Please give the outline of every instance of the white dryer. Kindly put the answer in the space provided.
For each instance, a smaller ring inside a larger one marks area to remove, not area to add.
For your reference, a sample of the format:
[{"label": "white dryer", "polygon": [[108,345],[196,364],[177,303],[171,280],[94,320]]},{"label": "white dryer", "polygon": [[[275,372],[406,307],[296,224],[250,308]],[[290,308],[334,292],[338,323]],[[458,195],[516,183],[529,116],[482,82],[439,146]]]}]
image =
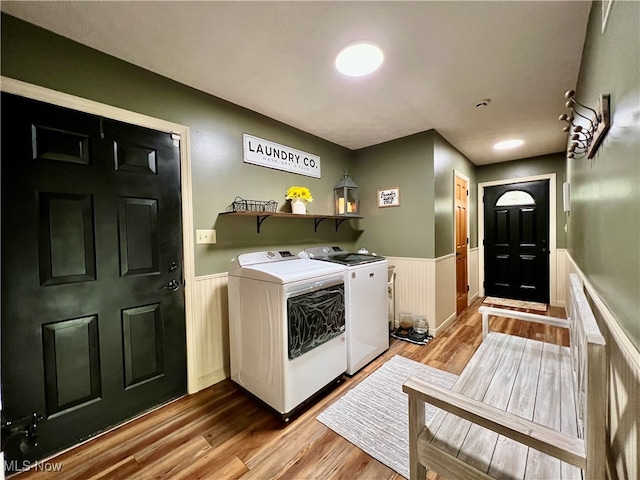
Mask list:
[{"label": "white dryer", "polygon": [[347,374],[353,375],[378,356],[389,348],[388,289],[388,261],[383,257],[359,253],[347,253],[340,246],[307,248],[305,252],[311,259],[343,266],[346,272],[345,282],[346,290]]},{"label": "white dryer", "polygon": [[288,251],[269,251],[238,255],[238,267],[229,271],[228,294],[229,298],[231,379],[252,394],[274,409],[287,421],[297,409],[325,387],[340,379],[346,370],[345,301],[344,268],[338,265],[299,258]]}]

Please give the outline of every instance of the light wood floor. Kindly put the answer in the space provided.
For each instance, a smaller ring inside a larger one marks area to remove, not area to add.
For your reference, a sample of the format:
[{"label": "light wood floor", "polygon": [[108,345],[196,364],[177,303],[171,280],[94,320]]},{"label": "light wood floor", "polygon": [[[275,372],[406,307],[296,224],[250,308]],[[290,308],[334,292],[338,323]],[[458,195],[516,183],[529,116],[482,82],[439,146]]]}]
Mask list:
[{"label": "light wood floor", "polygon": [[[314,419],[325,408],[389,359],[397,354],[455,374],[460,373],[481,341],[481,321],[477,309],[481,304],[479,299],[472,305],[444,332],[424,347],[392,339],[390,349],[360,372],[339,386],[286,426],[244,394],[231,381],[226,380],[194,395],[185,397],[50,460],[63,466],[60,472],[51,473],[31,471],[14,476],[13,480],[42,479],[190,479],[261,479],[364,479],[378,480],[403,478]],[[562,329],[498,318],[492,321],[492,330],[568,345],[568,337]],[[551,307],[548,314],[564,319],[564,309]],[[428,480],[443,480],[434,472],[429,472]]]}]

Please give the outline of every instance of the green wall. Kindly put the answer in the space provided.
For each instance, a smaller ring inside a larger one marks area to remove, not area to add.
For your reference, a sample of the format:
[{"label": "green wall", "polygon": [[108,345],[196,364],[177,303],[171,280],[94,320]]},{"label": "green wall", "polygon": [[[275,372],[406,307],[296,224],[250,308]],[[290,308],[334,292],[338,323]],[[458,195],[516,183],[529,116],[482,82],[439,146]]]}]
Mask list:
[{"label": "green wall", "polygon": [[566,215],[563,209],[563,202],[562,185],[566,178],[566,162],[564,153],[553,154],[507,162],[478,166],[476,177],[478,183],[533,176],[538,175],[556,173],[556,248],[566,248],[566,235],[564,230],[564,226],[566,221]]},{"label": "green wall", "polygon": [[640,2],[617,2],[612,4],[604,33],[602,33],[602,13],[601,2],[594,2],[591,10],[578,83],[576,99],[586,105],[593,106],[600,95],[608,93],[611,97],[611,128],[593,159],[569,160],[567,164],[568,178],[571,184],[571,212],[569,218],[568,249],[573,259],[594,287],[634,344],[640,351],[640,80]]},{"label": "green wall", "polygon": [[434,158],[434,182],[435,244],[435,258],[444,256],[454,252],[454,228],[455,216],[454,193],[454,170],[469,178],[469,193],[467,206],[469,213],[469,245],[471,249],[477,247],[477,197],[476,166],[471,162],[438,133],[434,132],[433,140]]},{"label": "green wall", "polygon": [[[314,244],[339,244],[351,250],[359,233],[346,221],[336,234],[333,223],[324,221],[315,234],[312,219],[266,219],[260,234],[256,233],[255,219],[219,217],[218,213],[227,210],[236,195],[250,199],[278,201],[280,210],[289,211],[283,196],[290,185],[303,185],[310,188],[315,201],[308,206],[311,213],[333,214],[333,187],[351,163],[351,151],[222,100],[87,47],[2,13],[1,72],[5,76],[188,126],[191,130],[191,157],[192,165],[194,229],[216,228],[218,244],[195,246],[196,275],[202,275],[227,271],[231,261],[239,252],[275,248],[288,248],[296,251]],[[244,132],[320,156],[322,168],[322,179],[317,179],[243,163],[242,136]]]},{"label": "green wall", "polygon": [[[359,150],[354,153],[353,178],[359,187],[361,210],[364,219],[359,222],[363,231],[357,245],[381,255],[426,258],[434,258],[435,247],[434,220],[434,206],[433,141],[434,131],[428,131]],[[400,206],[377,208],[377,190],[398,186],[400,190]]]},{"label": "green wall", "polygon": [[[360,223],[364,229],[358,244],[383,255],[425,258],[437,258],[454,252],[454,169],[469,178],[470,190],[469,204],[470,220],[469,234],[471,247],[477,247],[477,230],[475,165],[471,162],[434,130],[429,131],[355,151],[353,168],[354,178],[360,187],[362,211],[365,218]],[[378,208],[376,202],[377,189],[400,187],[400,207]]]}]

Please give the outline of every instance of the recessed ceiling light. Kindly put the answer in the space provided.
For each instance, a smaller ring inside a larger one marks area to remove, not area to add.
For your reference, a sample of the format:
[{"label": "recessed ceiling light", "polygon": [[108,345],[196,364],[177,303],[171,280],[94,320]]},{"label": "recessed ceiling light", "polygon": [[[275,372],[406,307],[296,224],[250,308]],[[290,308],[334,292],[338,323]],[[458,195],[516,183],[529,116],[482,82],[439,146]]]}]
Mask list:
[{"label": "recessed ceiling light", "polygon": [[336,58],[335,65],[338,71],[346,76],[357,77],[364,76],[373,73],[383,64],[384,56],[380,48],[370,43],[360,42],[361,43],[352,44],[343,49]]},{"label": "recessed ceiling light", "polygon": [[504,141],[497,143],[492,147],[496,150],[504,150],[516,148],[524,144],[523,140],[519,139],[512,139]]}]

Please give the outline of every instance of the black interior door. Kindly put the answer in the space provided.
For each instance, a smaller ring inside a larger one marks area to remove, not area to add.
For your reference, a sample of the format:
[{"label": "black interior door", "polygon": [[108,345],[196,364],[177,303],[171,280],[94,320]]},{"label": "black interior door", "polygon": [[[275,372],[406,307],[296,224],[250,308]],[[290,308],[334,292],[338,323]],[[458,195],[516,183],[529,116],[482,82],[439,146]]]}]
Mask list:
[{"label": "black interior door", "polygon": [[[2,338],[1,365],[3,420],[11,420],[14,426],[2,429],[9,466],[17,467],[63,448],[186,392],[186,353],[184,299],[182,287],[182,241],[179,148],[168,134],[126,124],[2,93]],[[28,425],[34,411],[41,418],[36,429]]]},{"label": "black interior door", "polygon": [[549,297],[549,180],[541,180],[486,188],[484,193],[485,243],[485,294],[490,296],[548,303]]}]

